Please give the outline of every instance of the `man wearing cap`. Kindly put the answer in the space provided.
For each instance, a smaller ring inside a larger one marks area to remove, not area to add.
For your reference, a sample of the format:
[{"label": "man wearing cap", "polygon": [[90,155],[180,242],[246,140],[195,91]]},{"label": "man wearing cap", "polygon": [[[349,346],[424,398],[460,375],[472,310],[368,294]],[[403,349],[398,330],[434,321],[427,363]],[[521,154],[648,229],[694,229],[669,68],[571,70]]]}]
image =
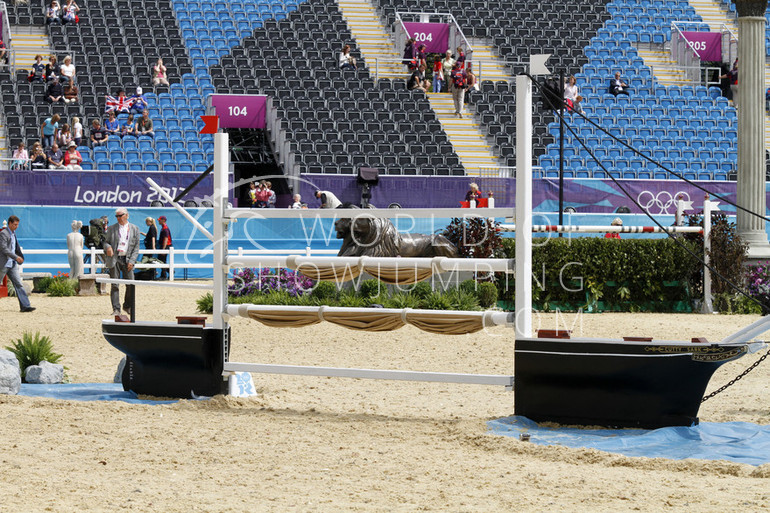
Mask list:
[{"label": "man wearing cap", "polygon": [[[134,280],[134,268],[139,252],[139,230],[137,226],[128,222],[128,211],[123,207],[118,207],[115,212],[117,223],[107,227],[102,247],[105,254],[105,265],[109,270],[110,278]],[[111,299],[113,315],[120,315],[120,306],[119,285],[111,284]],[[122,308],[130,315],[134,299],[133,288],[127,288]]]},{"label": "man wearing cap", "polygon": [[149,107],[148,103],[143,94],[142,87],[137,87],[136,92],[130,99],[131,102],[130,113],[135,113],[140,114]]},{"label": "man wearing cap", "polygon": [[77,149],[77,144],[72,140],[68,145],[67,151],[64,155],[64,164],[67,170],[82,170],[81,164],[83,159],[81,155]]},{"label": "man wearing cap", "polygon": [[21,312],[31,312],[35,310],[31,305],[23,285],[19,266],[24,262],[24,258],[20,246],[16,237],[16,232],[20,222],[19,218],[12,214],[8,219],[7,228],[0,230],[0,283],[7,274],[15,289]]},{"label": "man wearing cap", "polygon": [[[165,250],[172,246],[172,240],[170,230],[167,225],[167,220],[166,216],[160,216],[158,219],[161,225],[160,235],[157,246],[158,249]],[[168,280],[169,276],[169,272],[168,268],[161,268],[160,280]],[[158,258],[164,265],[167,262],[168,254],[158,254]]]}]

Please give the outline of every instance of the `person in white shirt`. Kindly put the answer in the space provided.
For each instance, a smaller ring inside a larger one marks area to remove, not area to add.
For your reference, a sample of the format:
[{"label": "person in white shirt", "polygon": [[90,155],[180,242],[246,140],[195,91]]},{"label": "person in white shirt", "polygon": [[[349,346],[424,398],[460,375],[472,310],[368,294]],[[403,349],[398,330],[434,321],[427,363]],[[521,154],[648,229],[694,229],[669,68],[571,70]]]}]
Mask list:
[{"label": "person in white shirt", "polygon": [[339,67],[342,69],[357,69],[356,64],[355,58],[350,55],[350,46],[345,44],[339,57]]},{"label": "person in white shirt", "polygon": [[60,78],[60,82],[64,85],[74,82],[76,72],[75,67],[72,63],[72,60],[70,56],[66,56],[64,59],[64,63],[61,65],[60,70],[61,75]]},{"label": "person in white shirt", "polygon": [[305,207],[301,201],[301,195],[299,194],[294,194],[293,199],[294,200],[292,204],[289,208],[294,209],[301,209]]},{"label": "person in white shirt", "polygon": [[328,191],[317,190],[315,193],[316,198],[318,198],[321,202],[320,208],[331,209],[339,207],[342,203],[334,194]]},{"label": "person in white shirt", "polygon": [[[139,251],[139,243],[140,233],[138,227],[128,222],[128,212],[124,207],[120,207],[115,210],[116,223],[107,227],[102,247],[105,255],[105,265],[109,270],[110,277],[114,279],[125,279],[134,280],[134,267],[136,263]],[[119,286],[112,283],[110,296],[113,310],[113,315],[118,316],[121,310],[120,306]],[[127,287],[122,308],[130,315],[134,300],[133,288]]]}]

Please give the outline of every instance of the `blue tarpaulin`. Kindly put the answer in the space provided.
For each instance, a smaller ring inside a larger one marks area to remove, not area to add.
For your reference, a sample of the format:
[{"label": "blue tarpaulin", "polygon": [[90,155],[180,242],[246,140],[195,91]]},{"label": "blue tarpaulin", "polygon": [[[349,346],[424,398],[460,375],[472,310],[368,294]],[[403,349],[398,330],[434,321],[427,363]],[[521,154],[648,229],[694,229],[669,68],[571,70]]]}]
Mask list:
[{"label": "blue tarpaulin", "polygon": [[134,392],[123,390],[122,384],[116,383],[93,383],[59,384],[46,385],[42,384],[31,384],[23,383],[18,395],[34,397],[42,397],[66,400],[89,401],[120,401],[135,404],[168,404],[178,402],[175,400],[151,400],[139,399]]},{"label": "blue tarpaulin", "polygon": [[632,457],[665,458],[676,460],[690,458],[709,460],[724,460],[758,466],[770,462],[770,427],[743,422],[712,423],[703,422],[696,426],[686,427],[669,427],[652,430],[634,429],[585,429],[565,427],[543,427],[525,417],[513,416],[487,422],[488,429],[494,434],[519,438],[522,433],[530,433],[530,442],[540,445],[557,445],[575,448],[591,448]]}]

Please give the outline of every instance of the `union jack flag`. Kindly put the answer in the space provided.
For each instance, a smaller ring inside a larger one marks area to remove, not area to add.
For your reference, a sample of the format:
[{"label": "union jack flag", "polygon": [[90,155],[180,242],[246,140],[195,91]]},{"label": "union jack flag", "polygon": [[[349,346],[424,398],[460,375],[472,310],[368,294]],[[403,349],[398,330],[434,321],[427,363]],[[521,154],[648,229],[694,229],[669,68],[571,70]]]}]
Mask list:
[{"label": "union jack flag", "polygon": [[128,112],[135,101],[131,98],[125,97],[116,97],[107,95],[106,97],[105,112],[109,112],[114,111],[117,113]]}]

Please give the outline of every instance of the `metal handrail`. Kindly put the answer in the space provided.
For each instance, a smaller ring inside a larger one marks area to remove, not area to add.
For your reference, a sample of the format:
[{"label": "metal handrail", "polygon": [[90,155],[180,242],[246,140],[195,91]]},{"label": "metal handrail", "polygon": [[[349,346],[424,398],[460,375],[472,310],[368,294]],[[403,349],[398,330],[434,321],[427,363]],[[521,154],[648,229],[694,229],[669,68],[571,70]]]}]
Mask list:
[{"label": "metal handrail", "polygon": [[446,19],[450,26],[449,48],[452,49],[458,47],[458,38],[461,38],[463,45],[466,49],[465,53],[467,62],[472,59],[473,49],[456,20],[454,16],[450,13],[428,12],[412,12],[408,11],[404,12],[398,11],[396,14],[396,21],[392,29],[395,34],[395,43],[398,49],[403,49],[408,39],[408,34],[404,25],[404,16],[411,17],[428,18],[432,16]]},{"label": "metal handrail", "polygon": [[[670,47],[670,51],[672,58],[680,68],[684,69],[686,78],[691,82],[701,82],[701,57],[699,53],[690,43],[684,35],[679,26],[680,22],[675,21],[672,24],[672,34]],[[682,23],[695,24],[690,22],[681,22]]]}]

